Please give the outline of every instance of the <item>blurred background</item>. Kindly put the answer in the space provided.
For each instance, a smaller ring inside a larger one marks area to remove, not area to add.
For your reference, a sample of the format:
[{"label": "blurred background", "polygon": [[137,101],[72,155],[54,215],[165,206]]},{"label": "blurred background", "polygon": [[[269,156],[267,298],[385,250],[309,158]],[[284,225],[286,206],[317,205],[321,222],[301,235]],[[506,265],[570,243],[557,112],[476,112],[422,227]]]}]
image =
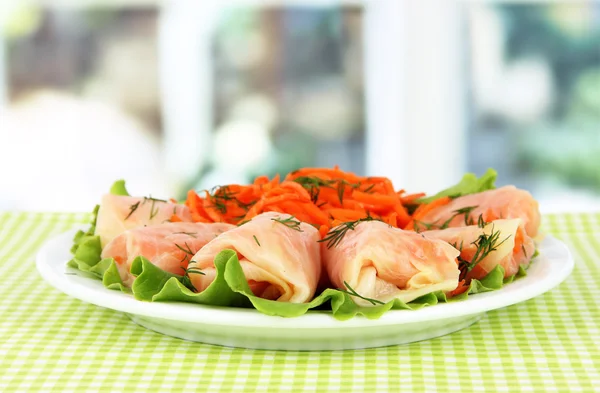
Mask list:
[{"label": "blurred background", "polygon": [[499,170],[498,184],[513,184],[530,190],[541,202],[543,210],[597,210],[600,206],[600,1],[494,1],[296,0],[168,1],[135,0],[30,2],[9,0],[0,4],[0,210],[89,211],[116,178],[125,178],[133,194],[182,197],[189,188],[209,188],[213,185],[249,181],[258,174],[283,174],[302,166],[334,166],[361,174],[390,176],[398,189],[433,192],[456,182],[467,170],[481,175],[489,166]]}]

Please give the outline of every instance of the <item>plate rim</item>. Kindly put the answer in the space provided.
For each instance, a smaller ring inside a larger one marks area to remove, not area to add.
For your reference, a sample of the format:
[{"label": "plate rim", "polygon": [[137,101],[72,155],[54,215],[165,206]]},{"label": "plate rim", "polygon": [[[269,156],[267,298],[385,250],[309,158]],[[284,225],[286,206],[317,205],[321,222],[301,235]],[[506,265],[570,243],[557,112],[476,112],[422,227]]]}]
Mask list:
[{"label": "plate rim", "polygon": [[[53,260],[52,254],[58,252],[67,254],[77,228],[48,239],[39,250],[36,257],[36,265],[38,272],[48,284],[69,296],[91,304],[121,312],[155,318],[191,323],[245,327],[300,329],[306,330],[348,327],[370,327],[424,322],[477,314],[517,304],[538,296],[558,286],[570,275],[574,267],[574,259],[566,244],[550,235],[546,235],[540,246],[557,248],[561,253],[562,266],[552,266],[553,262],[542,254],[536,264],[544,263],[551,266],[553,274],[512,291],[511,296],[503,296],[506,287],[527,280],[527,276],[498,290],[477,295],[460,302],[442,303],[417,310],[390,310],[377,319],[371,319],[358,315],[344,321],[337,320],[328,311],[311,311],[301,316],[289,318],[265,315],[253,309],[213,306],[179,302],[146,302],[137,300],[128,294],[104,288],[100,281],[94,280],[97,284],[85,285],[91,278],[69,275],[64,273],[77,271],[66,266],[67,260]],[[63,274],[56,273],[61,265],[63,269]],[[79,283],[79,279],[87,280]]]}]

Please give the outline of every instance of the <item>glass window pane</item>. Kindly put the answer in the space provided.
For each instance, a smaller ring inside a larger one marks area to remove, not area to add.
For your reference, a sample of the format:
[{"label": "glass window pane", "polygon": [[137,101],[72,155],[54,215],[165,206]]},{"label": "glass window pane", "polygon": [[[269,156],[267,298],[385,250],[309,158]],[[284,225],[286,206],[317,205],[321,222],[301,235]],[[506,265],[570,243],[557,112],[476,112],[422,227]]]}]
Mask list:
[{"label": "glass window pane", "polygon": [[473,110],[470,134],[470,169],[481,173],[487,166],[499,169],[500,183],[513,183],[533,190],[536,195],[544,200],[561,200],[565,194],[579,195],[582,200],[594,199],[593,194],[600,190],[600,168],[597,164],[597,158],[600,154],[600,2],[549,2],[528,4],[472,4],[467,7],[471,53]]},{"label": "glass window pane", "polygon": [[225,10],[217,26],[214,41],[214,151],[208,160],[210,164],[200,175],[199,183],[207,186],[220,178],[247,181],[259,174],[283,174],[302,166],[331,166],[338,164],[346,169],[360,173],[364,172],[364,126],[362,72],[361,23],[361,10],[354,8],[283,8],[249,8]]}]

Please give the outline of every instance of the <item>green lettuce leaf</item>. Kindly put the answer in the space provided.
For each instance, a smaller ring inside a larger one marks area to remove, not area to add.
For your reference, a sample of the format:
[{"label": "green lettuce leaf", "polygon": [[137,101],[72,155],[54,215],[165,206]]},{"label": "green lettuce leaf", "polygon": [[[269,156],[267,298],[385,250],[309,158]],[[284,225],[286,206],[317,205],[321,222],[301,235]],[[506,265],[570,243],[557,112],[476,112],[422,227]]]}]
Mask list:
[{"label": "green lettuce leaf", "polygon": [[440,198],[445,196],[456,197],[477,193],[496,188],[495,183],[497,176],[497,172],[490,168],[478,179],[475,174],[471,173],[465,174],[459,183],[444,190],[443,190],[433,196],[421,198],[416,202],[423,203],[429,203]]},{"label": "green lettuce leaf", "polygon": [[110,194],[124,196],[130,196],[130,195],[125,186],[125,181],[121,179],[114,182],[110,189]]},{"label": "green lettuce leaf", "polygon": [[[100,205],[96,205],[92,212],[92,217],[90,222],[90,226],[87,231],[79,230],[75,235],[73,241],[73,245],[70,251],[74,256],[72,260],[68,262],[68,266],[85,271],[85,266],[91,266],[100,261],[101,248],[99,238],[95,234],[97,218],[100,207]],[[127,196],[129,195],[125,187],[125,180],[118,180],[111,186],[110,193],[114,195],[122,195]],[[78,253],[79,247],[84,244],[86,245],[83,250]]]},{"label": "green lettuce leaf", "polygon": [[231,250],[224,250],[215,257],[216,276],[213,282],[203,292],[195,293],[185,285],[185,277],[163,271],[144,257],[138,257],[132,262],[131,273],[136,277],[130,290],[123,286],[113,260],[103,259],[98,265],[106,264],[108,268],[103,267],[99,270],[105,269],[103,280],[104,285],[112,289],[118,289],[132,293],[136,299],[143,301],[165,301],[188,302],[213,306],[252,307],[264,314],[283,317],[296,317],[304,314],[310,310],[331,310],[332,315],[339,320],[346,320],[358,315],[375,320],[389,310],[413,310],[443,302],[450,302],[463,300],[471,294],[480,293],[500,289],[504,284],[504,269],[499,265],[482,280],[472,280],[469,290],[449,300],[443,292],[430,293],[408,303],[396,299],[385,304],[368,307],[358,306],[349,294],[335,289],[327,289],[308,303],[290,303],[267,300],[254,296],[248,285],[235,251]]},{"label": "green lettuce leaf", "polygon": [[[99,206],[95,206],[90,227],[87,231],[78,231],[74,238],[74,244],[71,250],[73,257],[66,265],[82,272],[89,278],[101,280],[106,288],[123,291],[131,294],[140,301],[163,301],[186,302],[215,306],[244,307],[252,307],[264,314],[283,317],[294,317],[302,315],[311,310],[315,312],[325,312],[329,310],[337,320],[346,320],[358,315],[371,319],[377,319],[390,309],[401,310],[413,310],[443,302],[460,301],[473,294],[496,290],[527,273],[522,267],[515,276],[504,279],[504,269],[499,265],[481,280],[472,280],[468,291],[449,299],[441,292],[430,293],[408,303],[396,299],[385,304],[379,304],[372,307],[365,307],[357,305],[349,293],[333,289],[326,289],[310,302],[301,304],[272,301],[254,296],[249,287],[235,251],[231,250],[224,250],[215,257],[216,278],[204,291],[197,293],[192,290],[189,278],[164,271],[151,263],[148,259],[140,256],[133,260],[130,271],[135,278],[130,289],[122,281],[115,261],[111,258],[102,259],[100,238],[94,234]],[[490,170],[480,179],[466,177],[456,186],[444,191],[449,195],[455,195],[459,191],[464,193],[477,192],[492,188],[496,175],[494,171]],[[116,181],[110,192],[119,195],[128,195],[123,181]]]}]

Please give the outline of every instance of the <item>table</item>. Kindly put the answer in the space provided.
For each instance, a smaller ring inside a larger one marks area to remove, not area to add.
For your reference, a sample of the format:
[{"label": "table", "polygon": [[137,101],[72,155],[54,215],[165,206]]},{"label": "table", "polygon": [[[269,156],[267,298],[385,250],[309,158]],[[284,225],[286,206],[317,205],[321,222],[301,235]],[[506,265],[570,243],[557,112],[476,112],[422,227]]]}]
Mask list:
[{"label": "table", "polygon": [[443,337],[408,345],[362,350],[322,352],[285,352],[227,348],[185,341],[158,334],[138,326],[121,313],[97,307],[66,296],[43,282],[35,268],[35,252],[47,239],[87,221],[89,215],[64,213],[0,213],[0,392],[25,391],[76,392],[87,391],[125,392],[272,391],[312,392],[317,391],[449,391],[513,392],[518,391],[551,392],[589,392],[600,389],[600,239],[600,214],[570,214],[544,216],[544,230],[565,241],[574,254],[576,265],[573,273],[562,285],[548,293],[524,303],[487,313],[480,322],[462,331]]}]

